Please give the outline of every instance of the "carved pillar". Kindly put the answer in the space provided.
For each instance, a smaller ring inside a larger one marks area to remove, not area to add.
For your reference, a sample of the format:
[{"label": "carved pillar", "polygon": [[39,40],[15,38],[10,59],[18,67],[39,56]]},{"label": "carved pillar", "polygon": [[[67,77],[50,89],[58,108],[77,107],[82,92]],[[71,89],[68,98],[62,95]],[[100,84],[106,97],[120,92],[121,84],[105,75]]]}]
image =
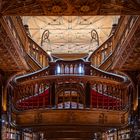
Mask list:
[{"label": "carved pillar", "polygon": [[[140,81],[137,86],[138,99],[138,114],[139,124],[140,122]],[[139,125],[139,127],[140,127],[140,126]]]},{"label": "carved pillar", "polygon": [[135,84],[135,90],[133,90],[137,92],[136,93],[134,91],[133,95],[134,93],[136,94],[135,99],[133,102],[135,101],[136,102],[134,106],[134,109],[131,116],[132,116],[131,125],[131,135],[130,136],[131,140],[139,140],[140,138],[139,132],[140,128],[140,118],[139,120],[140,116],[140,86],[138,82],[136,83]]},{"label": "carved pillar", "polygon": [[137,112],[136,121],[137,125],[136,123],[137,127],[136,125],[137,129],[136,127],[137,131],[136,129],[137,133],[137,139],[135,140],[139,140],[140,138],[140,82],[139,80],[137,87],[138,101],[138,105]]},{"label": "carved pillar", "polygon": [[116,140],[119,140],[118,128],[116,131]]},{"label": "carved pillar", "polygon": [[38,133],[34,133],[33,138],[33,140],[40,140],[40,134]]},{"label": "carved pillar", "polygon": [[86,108],[90,108],[90,97],[91,87],[89,82],[86,83],[85,92],[85,98]]},{"label": "carved pillar", "polygon": [[50,90],[51,102],[52,107],[55,107],[55,82],[53,82],[50,87]]},{"label": "carved pillar", "polygon": [[[0,139],[2,140],[2,84],[0,80]],[[1,79],[0,79],[1,80]]]},{"label": "carved pillar", "polygon": [[50,66],[49,71],[50,76],[51,75],[55,75],[56,71],[56,63],[54,62],[50,62],[49,65]]},{"label": "carved pillar", "polygon": [[91,62],[85,62],[85,75],[90,75],[90,66]]},{"label": "carved pillar", "polygon": [[4,88],[5,78],[4,80],[5,75],[3,71],[2,73],[0,70],[0,139],[2,140],[3,138],[3,136],[5,133],[4,129],[5,131],[5,126],[4,126],[2,121],[3,121],[5,115],[4,112],[3,108],[4,102],[4,97],[3,99],[4,92]]},{"label": "carved pillar", "polygon": [[20,140],[24,140],[24,134],[22,130],[19,132],[19,134]]}]

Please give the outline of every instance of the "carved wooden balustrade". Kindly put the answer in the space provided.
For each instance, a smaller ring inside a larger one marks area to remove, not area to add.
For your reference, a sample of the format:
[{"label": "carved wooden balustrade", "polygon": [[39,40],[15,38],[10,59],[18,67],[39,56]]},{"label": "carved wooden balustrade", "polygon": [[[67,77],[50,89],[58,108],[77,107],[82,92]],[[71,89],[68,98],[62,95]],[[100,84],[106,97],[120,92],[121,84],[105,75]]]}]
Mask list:
[{"label": "carved wooden balustrade", "polygon": [[94,51],[90,57],[90,60],[92,64],[96,67],[100,67],[105,61],[109,63],[107,66],[107,63],[105,69],[109,69],[108,68],[111,63],[111,59],[110,59],[112,55],[113,47],[113,43],[112,45],[113,39],[113,35],[111,35],[107,40]]},{"label": "carved wooden balustrade", "polygon": [[[90,63],[85,61],[81,59],[81,60],[70,61],[58,60],[55,62],[51,62],[49,67],[43,69],[35,72],[31,74],[29,74],[15,78],[14,93],[13,101],[15,107],[20,110],[24,110],[34,108],[49,108],[53,107],[58,108],[59,104],[61,99],[62,103],[60,106],[64,107],[67,102],[71,106],[76,103],[76,108],[80,107],[84,108],[88,106],[92,108],[103,108],[110,109],[108,108],[117,109],[124,109],[128,104],[128,99],[124,98],[127,94],[127,88],[125,84],[126,80],[124,77],[120,76],[110,73],[102,71],[90,65]],[[57,94],[60,93],[60,95]]]},{"label": "carved wooden balustrade", "polygon": [[102,78],[113,80],[117,82],[122,82],[126,80],[127,79],[120,75],[117,75],[113,73],[106,72],[95,67],[91,65],[91,62],[87,62],[87,61],[83,59],[68,61],[59,59],[53,62],[49,62],[49,66],[37,71],[30,74],[24,75],[17,78],[15,79],[19,82],[31,80],[36,79],[40,77],[54,75],[62,76],[63,75],[77,75],[75,74],[86,76],[84,75],[91,76],[98,76]]},{"label": "carved wooden balustrade", "polygon": [[113,53],[120,52],[119,50],[121,50],[123,48],[122,43],[126,41],[129,37],[132,31],[133,33],[135,28],[136,22],[139,16],[121,16],[119,20],[114,33],[101,45],[95,50],[89,58],[92,64],[93,65],[101,69],[106,70],[110,70],[113,62],[117,59],[116,54]]},{"label": "carved wooden balustrade", "polygon": [[22,23],[22,22],[21,18],[17,16],[16,18],[16,16],[12,17],[10,16],[8,16],[4,17],[6,25],[7,23],[12,33],[14,38],[17,42],[19,44],[19,48],[23,50],[21,51],[24,51],[25,57],[26,60],[31,69],[35,70],[40,69],[44,67],[48,66],[48,64],[50,57],[41,47],[28,36],[24,27]]},{"label": "carved wooden balustrade", "polygon": [[58,60],[60,59],[56,60],[54,67],[55,71],[55,73],[56,75],[61,74],[81,74],[81,75],[85,74],[85,70],[84,72],[85,66],[84,62],[81,58],[81,61],[80,59],[75,61],[69,60],[70,61],[62,60]]},{"label": "carved wooden balustrade", "polygon": [[34,62],[35,60],[38,64],[39,62],[39,66],[40,64],[42,68],[43,67],[48,66],[49,60],[50,58],[48,54],[47,56],[47,53],[36,43],[29,37],[28,38],[28,42],[29,50],[28,55],[34,59]]}]

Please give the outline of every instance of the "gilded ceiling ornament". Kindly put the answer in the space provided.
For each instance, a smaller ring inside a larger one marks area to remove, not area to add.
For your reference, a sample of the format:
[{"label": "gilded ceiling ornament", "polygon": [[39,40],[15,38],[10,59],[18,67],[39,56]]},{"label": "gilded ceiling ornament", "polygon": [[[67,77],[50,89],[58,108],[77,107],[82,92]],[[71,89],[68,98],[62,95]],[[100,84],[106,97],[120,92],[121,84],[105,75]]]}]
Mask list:
[{"label": "gilded ceiling ornament", "polygon": [[54,13],[58,13],[62,11],[61,7],[57,5],[55,5],[52,7],[52,10]]},{"label": "gilded ceiling ornament", "polygon": [[99,9],[100,6],[99,5],[100,3],[94,0],[81,0],[83,1],[79,0],[75,0],[77,1],[72,1],[74,2],[70,4],[74,5],[72,6],[75,7],[76,11],[82,13],[80,14],[89,13],[96,13]]},{"label": "gilded ceiling ornament", "polygon": [[88,12],[90,9],[90,7],[86,5],[81,7],[81,11],[86,12]]},{"label": "gilded ceiling ornament", "polygon": [[57,0],[48,0],[48,1],[45,5],[45,6],[47,9],[47,11],[53,13],[51,14],[55,13],[54,14],[58,13],[62,14],[60,13],[65,13],[63,12],[67,10],[67,3],[65,1]]}]

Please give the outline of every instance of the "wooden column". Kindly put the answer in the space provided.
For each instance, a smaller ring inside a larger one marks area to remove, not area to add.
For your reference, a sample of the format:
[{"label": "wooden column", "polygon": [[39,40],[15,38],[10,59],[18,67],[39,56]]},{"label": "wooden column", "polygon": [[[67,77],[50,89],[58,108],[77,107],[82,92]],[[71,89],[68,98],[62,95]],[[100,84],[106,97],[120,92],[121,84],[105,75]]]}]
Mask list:
[{"label": "wooden column", "polygon": [[140,82],[139,80],[137,87],[138,99],[138,103],[137,116],[137,140],[139,140],[140,138]]},{"label": "wooden column", "polygon": [[55,92],[55,83],[53,82],[50,87],[51,87],[50,91],[51,91],[50,95],[51,97],[51,101],[52,107],[55,107],[55,95],[56,97]]},{"label": "wooden column", "polygon": [[20,140],[24,140],[24,134],[22,130],[21,129],[19,133],[20,137],[19,135],[20,139]]},{"label": "wooden column", "polygon": [[2,126],[6,124],[4,123],[3,125],[2,121],[4,118],[4,121],[7,121],[6,117],[7,105],[7,86],[6,85],[8,77],[7,74],[6,74],[2,71],[0,71],[0,139],[2,139],[2,135],[5,135],[3,134],[4,130],[3,132],[4,128],[4,126]]},{"label": "wooden column", "polygon": [[[140,81],[137,86],[138,99],[138,114],[139,124],[140,122]],[[139,125],[139,127],[140,127],[140,126]]]},{"label": "wooden column", "polygon": [[35,133],[35,135],[34,140],[40,140],[40,133]]},{"label": "wooden column", "polygon": [[56,63],[54,62],[50,62],[49,64],[50,68],[49,73],[51,75],[55,75],[56,67]]},{"label": "wooden column", "polygon": [[2,84],[0,82],[0,139],[2,140]]},{"label": "wooden column", "polygon": [[85,92],[85,98],[86,108],[90,108],[90,97],[91,87],[89,82],[86,83]]},{"label": "wooden column", "polygon": [[83,63],[85,64],[85,75],[90,75],[90,66],[91,62],[87,62]]}]

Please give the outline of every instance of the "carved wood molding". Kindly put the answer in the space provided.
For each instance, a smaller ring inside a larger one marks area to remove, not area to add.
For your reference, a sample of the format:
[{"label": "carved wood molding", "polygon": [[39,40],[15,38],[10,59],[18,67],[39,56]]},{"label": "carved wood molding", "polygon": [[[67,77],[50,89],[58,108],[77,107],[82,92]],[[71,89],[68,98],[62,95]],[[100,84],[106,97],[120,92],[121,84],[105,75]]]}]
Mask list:
[{"label": "carved wood molding", "polygon": [[[109,127],[110,126],[116,126],[116,127],[124,125],[127,121],[128,114],[123,111],[115,111],[97,110],[53,110],[41,111],[37,110],[39,111],[27,111],[16,113],[16,125],[22,127],[30,127],[47,126],[62,125],[60,126],[67,125],[80,125],[80,124],[85,125],[89,125],[95,126],[93,125],[105,126]],[[122,119],[123,117],[123,121]],[[97,119],[98,118],[100,119]],[[102,122],[104,123],[101,123]]]},{"label": "carved wood molding", "polygon": [[125,37],[125,33],[124,33],[122,38],[121,39],[119,43],[119,47],[118,48],[114,53],[114,58],[113,69],[117,69],[124,71],[128,70],[128,71],[132,70],[136,71],[135,70],[139,69],[139,65],[138,64],[140,63],[139,58],[140,51],[139,48],[139,36],[137,35],[139,31],[139,24],[140,19],[138,16],[135,21],[134,25],[130,31],[128,30],[130,29],[126,30],[125,29],[126,34],[128,34],[126,38]]},{"label": "carved wood molding", "polygon": [[135,0],[133,1],[129,0],[125,1],[113,0],[114,1],[106,0],[97,0],[99,1],[93,0],[83,0],[85,1],[77,0],[35,0],[25,1],[17,0],[19,1],[10,0],[12,1],[4,0],[3,0],[1,4],[1,11],[0,11],[2,15],[32,15],[30,16],[37,15],[55,15],[53,16],[60,15],[58,16],[65,15],[123,15],[127,14],[132,15],[132,14],[137,15],[135,14],[140,14],[140,4],[139,0]]}]

